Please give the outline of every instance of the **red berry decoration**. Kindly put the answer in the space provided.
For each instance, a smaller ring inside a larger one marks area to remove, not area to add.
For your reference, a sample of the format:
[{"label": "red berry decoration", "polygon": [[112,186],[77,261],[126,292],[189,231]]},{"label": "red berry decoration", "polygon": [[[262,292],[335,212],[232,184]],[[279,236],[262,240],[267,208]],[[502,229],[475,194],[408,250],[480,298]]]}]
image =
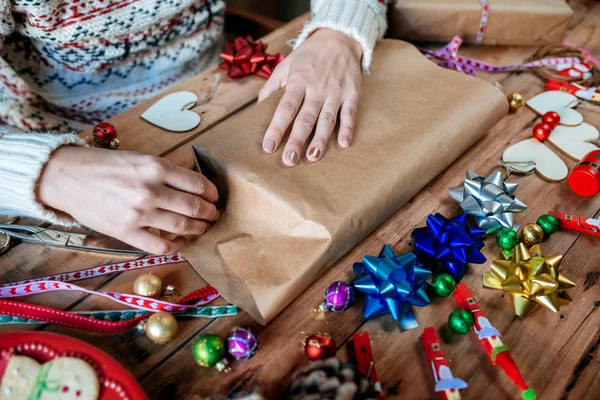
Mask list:
[{"label": "red berry decoration", "polygon": [[549,124],[545,123],[539,123],[534,126],[533,131],[533,137],[542,142],[548,139],[550,136],[552,129],[552,128]]},{"label": "red berry decoration", "polygon": [[101,122],[94,127],[93,132],[93,138],[96,143],[101,146],[106,147],[110,146],[112,141],[116,139],[117,135],[116,130],[114,126],[106,122]]},{"label": "red berry decoration", "polygon": [[304,342],[304,351],[306,356],[310,361],[314,361],[322,359],[326,359],[335,356],[337,347],[335,342],[328,334],[318,333],[307,336]]},{"label": "red berry decoration", "polygon": [[542,117],[542,122],[549,125],[552,128],[554,128],[560,124],[560,117],[558,113],[553,111],[552,111],[545,113]]}]

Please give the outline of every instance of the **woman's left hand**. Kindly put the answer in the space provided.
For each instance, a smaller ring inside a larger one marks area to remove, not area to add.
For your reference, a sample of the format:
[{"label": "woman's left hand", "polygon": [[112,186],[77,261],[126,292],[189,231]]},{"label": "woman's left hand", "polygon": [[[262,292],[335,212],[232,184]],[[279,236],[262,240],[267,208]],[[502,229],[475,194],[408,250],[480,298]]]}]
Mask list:
[{"label": "woman's left hand", "polygon": [[284,135],[290,125],[294,121],[291,133],[285,145],[282,157],[284,163],[289,166],[294,166],[298,163],[304,146],[316,125],[315,134],[307,148],[306,156],[309,161],[318,161],[325,153],[328,141],[340,115],[340,126],[337,141],[342,148],[348,148],[352,142],[360,92],[362,47],[357,41],[342,33],[328,29],[320,29],[316,31],[283,61],[277,67],[259,94],[259,103],[281,87],[287,87],[264,137],[263,148],[267,153],[273,153],[280,145]]}]

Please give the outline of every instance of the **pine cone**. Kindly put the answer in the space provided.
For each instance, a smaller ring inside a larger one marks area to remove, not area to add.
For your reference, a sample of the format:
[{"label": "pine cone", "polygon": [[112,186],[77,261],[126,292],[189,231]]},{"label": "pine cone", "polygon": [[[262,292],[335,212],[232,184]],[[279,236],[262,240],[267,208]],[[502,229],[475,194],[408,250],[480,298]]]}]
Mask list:
[{"label": "pine cone", "polygon": [[323,400],[327,399],[340,400],[359,400],[376,399],[376,395],[371,384],[367,378],[357,372],[354,366],[349,364],[343,364],[338,358],[329,358],[331,359],[315,361],[294,373],[292,382],[284,398],[292,400]]}]

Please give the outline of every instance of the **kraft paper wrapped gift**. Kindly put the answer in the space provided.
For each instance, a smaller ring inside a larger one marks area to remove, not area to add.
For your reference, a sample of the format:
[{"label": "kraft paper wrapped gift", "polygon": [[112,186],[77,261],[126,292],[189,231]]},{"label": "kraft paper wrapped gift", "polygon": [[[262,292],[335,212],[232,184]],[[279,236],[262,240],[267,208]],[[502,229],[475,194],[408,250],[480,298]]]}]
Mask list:
[{"label": "kraft paper wrapped gift", "polygon": [[225,208],[220,220],[204,235],[196,238],[184,248],[183,254],[204,279],[216,288],[226,300],[245,310],[261,324],[266,324],[320,277],[330,266],[386,220],[481,137],[507,113],[508,103],[501,91],[484,81],[439,67],[424,57],[410,44],[396,40],[384,40],[377,47],[370,75],[364,75],[354,141],[348,150],[340,150],[333,138],[322,160],[314,164],[303,159],[294,169],[281,164],[281,151],[268,155],[262,149],[262,140],[280,98],[280,93],[223,122],[197,139],[193,145],[199,167],[217,186],[221,192],[220,206]]},{"label": "kraft paper wrapped gift", "polygon": [[482,18],[482,3],[488,3],[489,15],[481,44],[498,45],[539,45],[551,43],[560,43],[564,36],[573,12],[565,0],[489,0],[485,1],[477,0],[392,0],[389,9],[390,24],[387,36],[405,40],[418,41],[449,42],[455,36],[459,36],[467,43],[475,43]]}]

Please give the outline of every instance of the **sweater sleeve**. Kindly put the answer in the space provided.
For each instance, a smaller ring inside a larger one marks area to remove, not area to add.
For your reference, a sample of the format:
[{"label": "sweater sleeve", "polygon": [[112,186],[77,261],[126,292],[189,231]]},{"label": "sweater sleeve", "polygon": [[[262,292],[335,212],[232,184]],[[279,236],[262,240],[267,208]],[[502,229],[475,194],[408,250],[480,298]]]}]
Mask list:
[{"label": "sweater sleeve", "polygon": [[65,226],[75,225],[75,221],[67,215],[52,210],[39,203],[36,197],[36,187],[41,173],[45,164],[56,149],[64,145],[84,146],[85,142],[74,134],[63,134],[56,132],[41,133],[23,132],[4,126],[0,126],[0,215],[5,215],[30,217]]},{"label": "sweater sleeve", "polygon": [[[31,217],[57,224],[68,226],[75,225],[75,221],[67,215],[50,209],[39,203],[36,197],[36,188],[41,173],[45,164],[56,149],[64,145],[71,145],[84,146],[85,142],[74,134],[62,134],[58,132],[30,132],[10,127],[6,125],[0,125],[0,215]],[[12,12],[12,0],[0,0],[0,50],[2,49],[3,39],[14,31],[15,24]],[[2,58],[0,62],[5,73],[11,72]],[[16,122],[20,118],[7,115],[3,119]],[[5,92],[0,91],[4,101],[10,101]]]},{"label": "sweater sleeve", "polygon": [[362,68],[367,72],[372,59],[372,53],[377,41],[383,37],[387,28],[387,21],[386,17],[388,0],[311,0],[312,19],[305,25],[301,33],[294,43],[294,49],[298,48],[316,29],[327,28],[339,31],[351,37],[359,42],[363,49]]}]

